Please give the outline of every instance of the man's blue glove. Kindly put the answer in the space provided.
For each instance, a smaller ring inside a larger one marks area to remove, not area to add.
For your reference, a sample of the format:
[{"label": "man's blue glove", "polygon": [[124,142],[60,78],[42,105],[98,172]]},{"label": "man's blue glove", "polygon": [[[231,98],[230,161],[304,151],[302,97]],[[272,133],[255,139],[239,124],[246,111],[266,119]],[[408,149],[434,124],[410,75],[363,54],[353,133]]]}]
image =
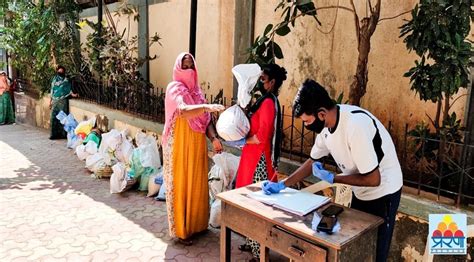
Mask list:
[{"label": "man's blue glove", "polygon": [[239,148],[244,146],[246,142],[246,138],[242,138],[242,139],[234,141],[229,141],[223,142],[226,144],[233,147],[237,147]]},{"label": "man's blue glove", "polygon": [[277,183],[269,181],[264,181],[262,184],[262,191],[267,195],[279,193],[282,190],[286,188],[286,187],[283,180]]},{"label": "man's blue glove", "polygon": [[314,162],[312,165],[312,169],[313,175],[321,180],[327,181],[328,183],[333,184],[335,175],[332,173],[324,169],[321,163],[319,162]]}]

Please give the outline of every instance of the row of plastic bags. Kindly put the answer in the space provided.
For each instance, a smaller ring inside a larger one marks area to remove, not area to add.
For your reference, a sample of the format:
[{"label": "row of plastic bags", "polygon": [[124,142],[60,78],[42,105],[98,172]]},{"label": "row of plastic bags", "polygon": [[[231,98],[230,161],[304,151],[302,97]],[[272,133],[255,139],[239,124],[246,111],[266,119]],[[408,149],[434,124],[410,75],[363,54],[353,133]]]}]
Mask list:
[{"label": "row of plastic bags", "polygon": [[[147,196],[151,196],[161,193],[160,199],[164,200],[165,187],[163,187],[160,156],[156,139],[152,136],[141,132],[137,133],[135,140],[136,148],[128,134],[128,130],[120,131],[113,129],[106,133],[101,134],[99,130],[95,129],[95,118],[77,123],[72,114],[67,115],[62,111],[55,117],[64,125],[64,129],[68,134],[68,147],[74,149],[76,154],[80,160],[85,161],[85,166],[95,177],[99,178],[106,173],[110,176],[110,193],[119,193],[124,192],[138,183],[138,190],[143,191],[149,191]],[[157,185],[155,181],[161,182]]]}]

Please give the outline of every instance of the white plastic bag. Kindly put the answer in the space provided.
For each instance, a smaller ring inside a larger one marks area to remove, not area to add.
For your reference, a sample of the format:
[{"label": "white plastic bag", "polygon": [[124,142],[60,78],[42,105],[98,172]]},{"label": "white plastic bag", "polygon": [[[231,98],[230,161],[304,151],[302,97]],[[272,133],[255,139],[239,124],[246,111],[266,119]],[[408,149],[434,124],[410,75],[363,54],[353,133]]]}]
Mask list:
[{"label": "white plastic bag", "polygon": [[159,193],[160,189],[162,184],[157,184],[155,181],[156,178],[161,176],[161,177],[163,176],[162,169],[160,169],[157,174],[150,176],[149,180],[148,187],[147,197],[151,197]]},{"label": "white plastic bag", "polygon": [[229,190],[231,189],[232,183],[236,176],[240,161],[240,157],[234,155],[230,153],[224,152],[220,154],[215,154],[212,159],[213,159],[214,163],[222,169],[223,173],[222,172],[223,177],[222,178],[224,182],[224,185],[228,191]]},{"label": "white plastic bag", "polygon": [[251,99],[251,92],[259,79],[261,74],[261,67],[257,64],[240,64],[233,67],[232,71],[238,83],[238,93],[237,95],[238,103],[243,109],[247,106]]},{"label": "white plastic bag", "polygon": [[248,133],[250,129],[250,125],[249,121],[247,117],[241,108],[237,104],[232,106],[227,109],[220,115],[218,120],[216,124],[216,129],[220,137],[227,141],[234,141],[239,140],[245,137]]},{"label": "white plastic bag", "polygon": [[134,149],[133,145],[130,141],[125,138],[123,138],[122,142],[118,147],[115,153],[115,155],[119,161],[127,164],[129,163]]},{"label": "white plastic bag", "polygon": [[97,172],[98,169],[104,167],[106,164],[102,155],[98,153],[96,153],[96,154],[88,156],[86,159],[86,168],[90,170],[90,171],[94,173]]},{"label": "white plastic bag", "polygon": [[216,194],[232,189],[232,184],[234,180],[239,166],[240,158],[230,153],[224,152],[223,153],[214,155],[213,157],[214,165],[211,169],[208,175],[209,190],[211,202],[214,201]]},{"label": "white plastic bag", "polygon": [[95,121],[96,121],[95,117],[88,120],[80,122],[76,127],[74,131],[77,136],[80,133],[82,133],[87,136],[95,125]]},{"label": "white plastic bag", "polygon": [[218,199],[212,203],[210,210],[210,215],[209,224],[210,226],[215,228],[219,228],[221,224],[221,201],[222,200]]},{"label": "white plastic bag", "polygon": [[85,149],[85,145],[80,145],[76,147],[76,154],[80,160],[84,161],[89,155],[86,151]]},{"label": "white plastic bag", "polygon": [[122,135],[118,130],[114,129],[113,128],[110,132],[102,134],[102,138],[101,143],[99,147],[98,153],[103,157],[106,164],[111,166],[116,161],[115,156],[114,154],[120,144],[121,144],[122,140]]},{"label": "white plastic bag", "polygon": [[78,145],[75,150],[76,154],[80,160],[85,160],[90,156],[96,154],[98,151],[96,143],[92,141],[90,141],[85,145],[81,145],[83,144]]},{"label": "white plastic bag", "polygon": [[167,191],[166,187],[166,183],[163,183],[160,188],[159,192],[156,198],[154,199],[162,201],[166,201],[166,191]]},{"label": "white plastic bag", "polygon": [[123,192],[127,185],[126,174],[126,168],[124,163],[119,162],[113,166],[112,167],[113,172],[110,179],[110,193],[119,193]]},{"label": "white plastic bag", "polygon": [[98,151],[97,144],[93,141],[89,140],[85,146],[85,150],[89,155],[93,155],[97,153]]},{"label": "white plastic bag", "polygon": [[157,140],[153,136],[144,134],[143,132],[138,132],[135,139],[137,143],[137,147],[140,152],[140,162],[143,167],[152,167],[156,169],[161,168],[160,153],[159,155]]},{"label": "white plastic bag", "polygon": [[209,172],[208,175],[209,190],[210,200],[212,202],[216,199],[216,195],[219,193],[224,191],[225,187],[224,183],[224,179],[221,178],[224,177],[224,172],[220,166],[216,165],[214,165]]}]

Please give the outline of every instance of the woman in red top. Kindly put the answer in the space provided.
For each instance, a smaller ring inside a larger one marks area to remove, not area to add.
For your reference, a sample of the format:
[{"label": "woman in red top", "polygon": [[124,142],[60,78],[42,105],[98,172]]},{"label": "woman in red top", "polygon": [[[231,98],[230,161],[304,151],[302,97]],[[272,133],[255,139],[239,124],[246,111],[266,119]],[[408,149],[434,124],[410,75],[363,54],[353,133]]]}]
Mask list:
[{"label": "woman in red top", "polygon": [[[253,183],[265,180],[278,181],[275,170],[278,164],[279,154],[280,154],[282,117],[279,102],[277,97],[282,83],[286,78],[287,73],[285,69],[275,64],[270,64],[263,67],[262,73],[258,87],[262,95],[250,109],[250,129],[249,133],[245,139],[245,143],[243,147],[236,179],[236,188],[243,187]],[[259,255],[259,246],[257,242],[248,239],[246,244],[241,246],[241,250],[251,251],[256,259]]]}]

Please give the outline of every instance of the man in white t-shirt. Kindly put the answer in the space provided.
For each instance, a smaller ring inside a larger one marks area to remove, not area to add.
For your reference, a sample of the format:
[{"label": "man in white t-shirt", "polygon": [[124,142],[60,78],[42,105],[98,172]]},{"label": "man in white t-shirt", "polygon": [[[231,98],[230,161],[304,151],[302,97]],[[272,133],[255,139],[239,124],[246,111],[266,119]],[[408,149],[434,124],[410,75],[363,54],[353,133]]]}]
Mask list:
[{"label": "man in white t-shirt", "polygon": [[[353,190],[353,195],[351,207],[384,218],[384,223],[378,228],[377,249],[377,261],[386,261],[387,259],[395,222],[395,217],[399,204],[403,182],[401,169],[392,139],[382,123],[367,111],[357,106],[345,105],[336,105],[323,87],[313,80],[308,79],[301,86],[295,99],[293,107],[293,114],[302,119],[306,128],[319,133],[311,151],[311,157],[287,179],[278,183],[264,182],[262,188],[264,192],[268,194],[277,193],[281,190],[300,181],[311,174],[330,183],[341,183],[351,185]],[[336,176],[323,168],[316,160],[330,154],[331,154],[343,174]]]}]

